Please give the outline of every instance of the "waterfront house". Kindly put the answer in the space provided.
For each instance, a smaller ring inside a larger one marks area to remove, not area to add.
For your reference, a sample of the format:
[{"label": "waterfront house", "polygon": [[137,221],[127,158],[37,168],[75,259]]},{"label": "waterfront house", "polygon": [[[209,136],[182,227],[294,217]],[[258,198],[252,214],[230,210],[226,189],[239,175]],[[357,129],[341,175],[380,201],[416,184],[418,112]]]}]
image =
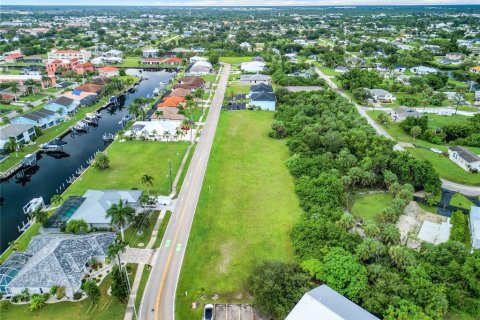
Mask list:
[{"label": "waterfront house", "polygon": [[99,85],[92,83],[86,83],[76,87],[75,90],[93,93],[100,94],[104,87],[104,85]]},{"label": "waterfront house", "polygon": [[185,97],[177,96],[166,96],[161,102],[157,104],[157,107],[181,107],[185,106],[186,102],[186,101]]},{"label": "waterfront house", "polygon": [[42,80],[42,76],[40,75],[0,75],[0,83],[9,82],[14,82],[18,83],[22,87],[26,81],[30,80],[41,83],[42,88],[44,88],[50,85],[54,86],[56,83],[56,78],[54,77],[50,77],[50,82],[48,83]]},{"label": "waterfront house", "polygon": [[34,126],[30,124],[9,124],[0,128],[0,151],[3,152],[5,144],[11,139],[9,138],[15,138],[15,141],[20,144],[25,144],[30,142],[36,136]]},{"label": "waterfront house", "polygon": [[193,64],[197,62],[204,61],[202,62],[207,62],[208,60],[208,58],[199,56],[194,56],[189,59],[189,61],[192,65]]},{"label": "waterfront house", "polygon": [[8,63],[15,63],[22,62],[24,58],[24,55],[20,53],[15,53],[4,57],[5,62]]},{"label": "waterfront house", "polygon": [[24,57],[23,62],[29,64],[41,64],[43,62],[43,58],[41,56],[35,55],[31,55],[33,56]]},{"label": "waterfront house", "polygon": [[129,130],[125,132],[125,136],[133,136],[138,138],[142,137],[148,139],[158,139],[162,137],[175,137],[177,133],[181,130],[181,120],[165,119],[158,119],[155,121],[139,121],[135,122]]},{"label": "waterfront house", "polygon": [[87,72],[94,72],[95,68],[93,64],[90,62],[84,62],[86,63],[81,63],[76,65],[74,68],[75,72],[79,75],[82,75],[86,73]]},{"label": "waterfront house", "polygon": [[98,96],[94,93],[75,90],[67,92],[66,92],[61,95],[65,97],[66,97],[78,102],[80,106],[84,106],[89,105],[96,101]]},{"label": "waterfront house", "polygon": [[212,70],[213,69],[212,64],[207,61],[198,61],[193,64],[188,71],[191,75],[205,75],[209,74]]},{"label": "waterfront house", "polygon": [[104,262],[107,255],[108,246],[116,240],[116,234],[112,232],[92,233],[83,235],[63,234],[42,234],[32,238],[25,252],[14,252],[0,267],[0,292],[5,295],[12,295],[19,294],[26,289],[32,294],[41,294],[49,292],[52,286],[61,286],[65,288],[66,297],[72,299],[74,293],[80,291],[82,281],[88,272],[89,263],[94,259],[100,262]]},{"label": "waterfront house", "polygon": [[337,292],[324,284],[304,294],[303,296],[288,315],[285,320],[317,320],[321,319],[336,320],[380,320],[378,318]]},{"label": "waterfront house", "polygon": [[196,77],[182,77],[178,82],[177,84],[173,86],[173,89],[180,88],[188,89],[193,91],[200,88],[204,88],[205,86],[205,82],[202,78]]},{"label": "waterfront house", "polygon": [[95,78],[90,82],[97,85],[105,85],[111,82],[111,79],[110,79],[106,77],[98,77],[96,78]]},{"label": "waterfront house", "polygon": [[480,157],[467,149],[463,147],[459,146],[454,146],[448,148],[449,159],[456,163],[459,166],[466,171],[476,171],[476,172],[480,171]]},{"label": "waterfront house", "polygon": [[119,73],[120,69],[115,67],[109,66],[104,66],[106,67],[99,68],[98,71],[100,76],[107,77],[109,78],[115,76],[119,76]]},{"label": "waterfront house", "polygon": [[152,114],[151,119],[152,120],[182,120],[186,117],[184,115],[179,113],[179,109],[175,107],[157,107],[157,110]]},{"label": "waterfront house", "polygon": [[480,249],[480,207],[472,206],[470,211],[469,222],[469,227],[471,238],[471,242],[472,248],[476,249]]},{"label": "waterfront house", "polygon": [[61,118],[59,114],[53,111],[43,108],[29,113],[25,113],[19,116],[15,117],[11,119],[11,123],[16,124],[29,124],[35,126],[41,127],[42,129],[46,129],[55,125],[61,122]]},{"label": "waterfront house", "polygon": [[70,114],[74,113],[81,103],[65,96],[61,96],[56,99],[50,102],[45,105],[45,109],[51,110],[51,111],[63,114]]},{"label": "waterfront house", "polygon": [[262,83],[269,85],[271,82],[271,77],[267,75],[257,74],[255,75],[242,75],[240,78],[240,84],[245,85],[254,85]]}]

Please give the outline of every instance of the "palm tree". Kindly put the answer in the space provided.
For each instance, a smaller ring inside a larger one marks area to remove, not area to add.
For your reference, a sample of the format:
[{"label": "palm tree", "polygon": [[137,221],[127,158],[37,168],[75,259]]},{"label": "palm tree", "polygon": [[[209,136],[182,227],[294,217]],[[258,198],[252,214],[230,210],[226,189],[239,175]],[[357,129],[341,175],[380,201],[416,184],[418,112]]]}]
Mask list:
[{"label": "palm tree", "polygon": [[107,210],[106,217],[111,218],[111,225],[116,225],[120,227],[122,241],[124,241],[124,228],[133,218],[135,211],[133,208],[126,206],[122,200],[119,200],[118,204],[114,204]]},{"label": "palm tree", "polygon": [[16,102],[17,100],[17,94],[20,90],[18,86],[18,83],[16,82],[12,82],[14,83],[11,83],[10,87],[10,91],[14,94],[15,100]]},{"label": "palm tree", "polygon": [[17,152],[20,147],[20,145],[16,139],[15,137],[9,137],[9,140],[5,143],[4,148],[8,153],[16,152],[16,157],[18,157],[18,152]]},{"label": "palm tree", "polygon": [[158,134],[158,132],[155,128],[153,131],[152,129],[152,134],[154,138],[155,140]]},{"label": "palm tree", "polygon": [[55,194],[57,195],[53,195],[50,200],[50,203],[56,205],[60,204],[63,200],[63,199],[62,195],[61,195]]},{"label": "palm tree", "polygon": [[107,249],[107,256],[112,259],[114,259],[116,256],[117,258],[119,267],[120,265],[121,267],[120,254],[126,251],[126,244],[122,242],[116,242],[111,244],[110,244]]},{"label": "palm tree", "polygon": [[48,76],[46,75],[42,75],[41,79],[42,83],[44,83],[45,84],[47,88],[51,85],[52,79]]},{"label": "palm tree", "polygon": [[147,186],[147,193],[149,194],[149,187],[148,189],[149,185],[150,187],[154,185],[153,184],[154,177],[150,175],[146,174],[144,174],[141,178],[141,183]]},{"label": "palm tree", "polygon": [[140,112],[140,105],[134,102],[128,106],[128,112],[132,114],[137,118]]}]

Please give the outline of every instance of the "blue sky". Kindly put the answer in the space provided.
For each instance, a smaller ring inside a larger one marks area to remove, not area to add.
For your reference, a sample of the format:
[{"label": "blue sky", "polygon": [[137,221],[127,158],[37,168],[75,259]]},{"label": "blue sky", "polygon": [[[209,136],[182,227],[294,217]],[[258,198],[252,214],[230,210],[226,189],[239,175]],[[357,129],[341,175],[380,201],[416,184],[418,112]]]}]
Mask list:
[{"label": "blue sky", "polygon": [[129,5],[140,6],[144,5],[167,6],[220,6],[259,5],[270,6],[280,5],[282,6],[295,5],[424,5],[447,4],[479,4],[479,0],[397,0],[392,2],[391,0],[265,0],[260,2],[257,0],[137,0],[135,1],[129,0],[39,0],[0,0],[1,3],[5,5],[11,4],[12,5]]}]

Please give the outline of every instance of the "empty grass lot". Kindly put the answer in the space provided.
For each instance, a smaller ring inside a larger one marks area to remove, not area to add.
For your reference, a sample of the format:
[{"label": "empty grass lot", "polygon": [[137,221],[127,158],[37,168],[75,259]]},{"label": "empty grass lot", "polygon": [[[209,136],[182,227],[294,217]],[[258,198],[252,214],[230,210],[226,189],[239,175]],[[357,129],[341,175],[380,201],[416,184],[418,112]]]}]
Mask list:
[{"label": "empty grass lot", "polygon": [[234,65],[239,64],[240,64],[243,62],[248,62],[252,61],[253,57],[247,56],[245,57],[220,57],[219,61],[222,62]]},{"label": "empty grass lot", "polygon": [[383,211],[391,202],[393,198],[390,194],[386,193],[380,193],[376,194],[373,194],[361,196],[354,202],[352,209],[352,213],[354,216],[362,218],[366,220],[371,220],[376,222],[380,222],[380,215]]},{"label": "empty grass lot", "polygon": [[[248,301],[245,284],[254,264],[266,260],[289,261],[293,259],[289,236],[293,224],[299,219],[301,211],[295,193],[292,179],[284,164],[289,155],[285,141],[272,139],[267,136],[273,117],[273,113],[257,111],[238,111],[234,112],[222,112],[219,123],[189,240],[178,289],[176,314],[178,320],[201,319],[201,310],[191,311],[191,302],[198,301],[211,304],[214,293],[219,295],[217,302],[231,302]],[[203,301],[199,298],[203,295],[207,298]]]},{"label": "empty grass lot", "polygon": [[124,142],[116,141],[107,149],[107,154],[110,160],[109,168],[101,170],[91,167],[65,191],[64,197],[75,195],[82,195],[87,189],[129,189],[136,188],[145,190],[146,186],[141,183],[141,178],[145,173],[154,177],[153,185],[150,189],[150,193],[155,194],[169,194],[170,189],[169,170],[169,161],[172,160],[172,167],[173,175],[175,176],[186,150],[188,146],[188,142],[179,142],[125,141]]}]

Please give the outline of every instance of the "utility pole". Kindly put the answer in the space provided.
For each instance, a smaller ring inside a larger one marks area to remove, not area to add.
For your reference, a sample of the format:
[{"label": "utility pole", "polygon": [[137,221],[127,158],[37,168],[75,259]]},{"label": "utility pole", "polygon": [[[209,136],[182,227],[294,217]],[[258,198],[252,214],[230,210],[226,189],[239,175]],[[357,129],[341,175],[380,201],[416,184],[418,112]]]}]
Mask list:
[{"label": "utility pole", "polygon": [[172,162],[171,160],[169,161],[170,167],[170,192],[174,191],[173,190],[173,184],[172,169]]}]

